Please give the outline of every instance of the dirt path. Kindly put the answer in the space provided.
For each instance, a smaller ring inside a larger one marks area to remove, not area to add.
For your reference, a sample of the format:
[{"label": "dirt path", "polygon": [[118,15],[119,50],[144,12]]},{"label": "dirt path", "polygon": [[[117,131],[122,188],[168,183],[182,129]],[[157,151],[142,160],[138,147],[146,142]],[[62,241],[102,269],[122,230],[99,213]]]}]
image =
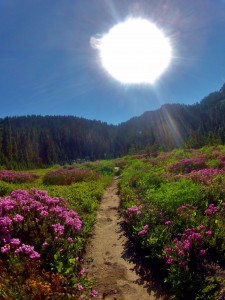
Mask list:
[{"label": "dirt path", "polygon": [[97,221],[94,230],[94,235],[92,241],[88,247],[87,251],[86,260],[92,263],[86,263],[87,270],[90,277],[96,278],[95,288],[99,291],[99,299],[128,300],[143,300],[160,299],[153,294],[153,292],[149,292],[146,285],[134,271],[135,267],[134,263],[130,262],[126,259],[125,248],[127,240],[120,225],[122,219],[118,213],[118,209],[120,200],[118,195],[117,178],[115,178],[113,182],[106,190],[103,196],[100,208],[97,214]]}]

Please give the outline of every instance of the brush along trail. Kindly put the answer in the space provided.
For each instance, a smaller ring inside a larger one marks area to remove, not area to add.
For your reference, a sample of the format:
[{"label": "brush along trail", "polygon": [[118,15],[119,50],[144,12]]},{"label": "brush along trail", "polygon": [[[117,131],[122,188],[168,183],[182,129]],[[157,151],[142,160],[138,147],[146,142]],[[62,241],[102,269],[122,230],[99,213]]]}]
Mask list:
[{"label": "brush along trail", "polygon": [[97,299],[130,300],[142,300],[163,299],[160,297],[156,296],[149,286],[149,283],[145,282],[135,271],[136,269],[136,265],[128,255],[129,249],[127,249],[128,240],[121,226],[123,219],[120,215],[118,209],[119,209],[120,199],[118,195],[117,178],[115,177],[111,185],[105,190],[97,216],[95,227],[93,231],[93,239],[87,248],[86,261],[86,266],[89,277],[96,279],[95,289],[100,293]]}]

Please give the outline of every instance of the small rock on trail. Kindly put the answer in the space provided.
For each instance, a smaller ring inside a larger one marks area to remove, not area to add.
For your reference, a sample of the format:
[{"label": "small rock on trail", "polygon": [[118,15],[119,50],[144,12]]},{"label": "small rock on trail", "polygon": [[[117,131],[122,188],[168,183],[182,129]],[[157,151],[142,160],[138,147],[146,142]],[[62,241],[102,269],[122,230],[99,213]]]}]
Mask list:
[{"label": "small rock on trail", "polygon": [[89,277],[92,277],[96,279],[95,288],[99,293],[98,299],[127,300],[146,300],[161,299],[154,295],[154,292],[149,292],[145,284],[140,284],[141,280],[139,275],[134,272],[135,264],[129,261],[124,258],[125,244],[127,243],[127,239],[120,225],[123,220],[118,211],[120,200],[118,195],[117,178],[115,178],[110,186],[106,190],[103,196],[99,210],[98,210],[96,222],[91,243],[87,247],[86,261],[91,261],[91,263],[86,263],[86,266]]}]

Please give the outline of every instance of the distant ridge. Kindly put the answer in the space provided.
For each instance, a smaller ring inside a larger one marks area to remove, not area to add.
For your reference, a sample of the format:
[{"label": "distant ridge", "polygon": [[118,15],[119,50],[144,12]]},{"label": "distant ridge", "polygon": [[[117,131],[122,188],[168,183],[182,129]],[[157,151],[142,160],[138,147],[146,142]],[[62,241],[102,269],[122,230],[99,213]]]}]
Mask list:
[{"label": "distant ridge", "polygon": [[99,159],[112,158],[124,155],[130,152],[135,152],[143,150],[154,151],[159,148],[163,150],[170,150],[177,147],[188,147],[197,148],[206,145],[210,145],[225,144],[225,83],[220,90],[212,93],[203,99],[199,103],[191,105],[177,104],[163,104],[159,110],[145,112],[141,116],[133,118],[116,126],[103,122],[70,116],[38,116],[8,117],[0,120],[0,165],[7,168],[30,168],[40,166],[49,165],[57,163],[62,164],[71,162],[78,159],[88,159],[92,160]]}]

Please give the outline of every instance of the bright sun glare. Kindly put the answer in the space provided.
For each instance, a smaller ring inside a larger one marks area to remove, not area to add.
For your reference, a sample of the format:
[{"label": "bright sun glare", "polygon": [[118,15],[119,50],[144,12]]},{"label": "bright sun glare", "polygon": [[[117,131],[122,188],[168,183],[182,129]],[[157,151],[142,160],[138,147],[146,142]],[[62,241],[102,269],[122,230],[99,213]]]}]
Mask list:
[{"label": "bright sun glare", "polygon": [[103,67],[107,70],[110,75],[119,81],[126,84],[136,84],[145,83],[150,84],[154,83],[159,76],[163,73],[170,63],[172,55],[172,51],[169,39],[164,36],[163,32],[158,29],[154,24],[144,19],[138,18],[131,18],[122,23],[120,23],[111,28],[109,32],[100,39],[98,46]]}]

